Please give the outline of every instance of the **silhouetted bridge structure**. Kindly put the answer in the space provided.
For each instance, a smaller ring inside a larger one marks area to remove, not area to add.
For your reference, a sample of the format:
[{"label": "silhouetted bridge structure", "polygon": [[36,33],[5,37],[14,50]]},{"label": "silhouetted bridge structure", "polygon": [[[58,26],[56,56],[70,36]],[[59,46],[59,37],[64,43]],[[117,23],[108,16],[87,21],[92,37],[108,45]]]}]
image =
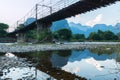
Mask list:
[{"label": "silhouetted bridge structure", "polygon": [[[12,32],[9,33],[12,34],[23,33],[29,30],[31,30],[35,28],[37,28],[37,30],[41,30],[43,28],[47,28],[51,26],[52,22],[60,20],[66,18],[77,15],[78,14],[84,13],[88,11],[94,10],[98,8],[105,7],[108,5],[115,3],[116,1],[120,1],[120,0],[62,0],[51,2],[52,1],[50,0],[51,1],[47,3],[43,3],[37,4],[36,5],[26,16],[19,20],[15,23],[15,27],[16,27],[20,24],[24,24],[24,27],[20,29],[17,29]],[[31,22],[28,21],[29,18],[33,18]],[[27,23],[28,22],[30,23]],[[41,29],[38,29],[39,28]]]}]

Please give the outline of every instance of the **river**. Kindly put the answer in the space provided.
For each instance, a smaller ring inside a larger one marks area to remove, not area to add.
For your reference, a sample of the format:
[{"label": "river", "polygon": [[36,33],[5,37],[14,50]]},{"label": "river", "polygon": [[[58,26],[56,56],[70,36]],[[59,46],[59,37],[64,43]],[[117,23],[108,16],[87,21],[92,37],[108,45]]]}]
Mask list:
[{"label": "river", "polygon": [[120,56],[119,49],[111,49],[107,48],[103,50],[101,49],[94,49],[72,50],[65,50],[47,51],[34,52],[20,53],[0,53],[0,80],[87,80],[120,80]]}]

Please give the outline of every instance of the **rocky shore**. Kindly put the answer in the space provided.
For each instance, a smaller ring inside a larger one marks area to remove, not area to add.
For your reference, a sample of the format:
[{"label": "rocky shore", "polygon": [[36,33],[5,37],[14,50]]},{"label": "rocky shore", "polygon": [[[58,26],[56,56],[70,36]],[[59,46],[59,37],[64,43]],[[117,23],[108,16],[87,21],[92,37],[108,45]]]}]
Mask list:
[{"label": "rocky shore", "polygon": [[[20,58],[11,53],[7,53],[2,56],[0,56],[0,80],[37,80],[36,76],[35,75],[35,70],[36,70],[35,66],[36,64],[30,62],[32,61],[29,61],[25,58]],[[43,73],[46,75],[48,74]],[[50,75],[46,76],[49,77],[49,76]]]},{"label": "rocky shore", "polygon": [[73,42],[75,43],[68,43],[58,44],[60,43],[54,44],[23,44],[25,45],[17,44],[8,44],[10,45],[6,44],[0,44],[0,52],[28,52],[41,51],[56,50],[70,50],[77,49],[75,50],[82,49],[86,49],[95,48],[99,46],[109,45],[107,46],[112,45],[116,45],[120,44],[120,42],[78,42],[80,43],[76,42],[77,43]]}]

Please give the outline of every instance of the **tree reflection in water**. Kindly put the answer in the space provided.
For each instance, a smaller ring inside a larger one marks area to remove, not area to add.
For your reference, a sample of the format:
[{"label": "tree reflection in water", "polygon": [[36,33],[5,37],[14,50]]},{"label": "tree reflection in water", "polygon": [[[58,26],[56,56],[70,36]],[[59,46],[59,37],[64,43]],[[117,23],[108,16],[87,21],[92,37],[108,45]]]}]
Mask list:
[{"label": "tree reflection in water", "polygon": [[[78,79],[81,80],[86,80],[85,78],[81,78],[80,76],[85,77],[89,80],[89,79],[94,80],[110,80],[108,79],[116,80],[120,80],[120,76],[119,78],[120,72],[120,50],[114,47],[108,47],[107,45],[107,47],[91,49],[80,50],[62,51],[57,51],[59,50],[53,51],[47,51],[23,53],[14,53],[20,60],[21,58],[25,59],[25,62],[27,62],[31,65],[27,65],[30,67],[34,67],[35,68],[35,72],[36,78],[39,78],[43,76],[45,75],[43,74],[45,73],[50,75],[49,77],[51,76],[55,78],[56,79],[61,80],[59,79],[70,80]],[[45,72],[44,73],[40,73],[39,71]],[[91,75],[96,74],[93,76]],[[1,56],[3,56],[2,53]],[[39,74],[39,77],[38,76]]]},{"label": "tree reflection in water", "polygon": [[109,75],[113,75],[117,76],[113,79],[116,80],[120,80],[120,48],[119,50],[120,46],[116,45],[114,46],[109,46],[99,47],[92,49],[91,50],[92,53],[96,53],[100,55],[105,54],[111,55],[112,54],[116,54],[115,59],[114,57],[115,63],[114,67],[109,66],[109,67],[102,66],[100,67],[108,71],[108,74],[98,75],[94,76],[96,77],[100,77]]},{"label": "tree reflection in water", "polygon": [[[47,51],[43,52],[39,52],[27,53],[20,53],[22,54],[18,53],[15,53],[18,57],[27,58],[29,62],[30,62],[35,65],[37,69],[46,73],[59,80],[61,79],[68,80],[72,80],[76,79],[81,80],[86,80],[85,78],[81,78],[81,77],[74,75],[76,74],[72,74],[69,72],[67,72],[63,70],[61,70],[61,67],[67,64],[69,56],[71,55],[71,51]],[[55,59],[55,56],[57,56],[57,59]],[[54,63],[55,62],[57,63]]]}]

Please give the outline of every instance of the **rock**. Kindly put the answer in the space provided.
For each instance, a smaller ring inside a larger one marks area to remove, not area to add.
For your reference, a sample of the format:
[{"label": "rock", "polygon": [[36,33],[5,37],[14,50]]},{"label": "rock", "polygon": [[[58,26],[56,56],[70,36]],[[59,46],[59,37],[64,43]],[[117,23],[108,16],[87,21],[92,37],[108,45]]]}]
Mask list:
[{"label": "rock", "polygon": [[0,76],[3,76],[3,72],[1,70],[0,72]]},{"label": "rock", "polygon": [[120,41],[119,43],[117,42],[80,42],[74,43],[76,42],[71,43],[73,42],[67,42],[69,43],[59,44],[47,44],[41,45],[43,44],[38,44],[24,45],[14,44],[16,45],[6,45],[0,44],[0,52],[10,52],[8,53],[13,52],[28,52],[39,51],[54,50],[63,50],[78,49],[83,49],[84,47],[84,49],[88,48],[86,49],[93,48],[94,48],[98,46],[102,46],[108,44],[109,45],[113,45],[120,44]]}]

